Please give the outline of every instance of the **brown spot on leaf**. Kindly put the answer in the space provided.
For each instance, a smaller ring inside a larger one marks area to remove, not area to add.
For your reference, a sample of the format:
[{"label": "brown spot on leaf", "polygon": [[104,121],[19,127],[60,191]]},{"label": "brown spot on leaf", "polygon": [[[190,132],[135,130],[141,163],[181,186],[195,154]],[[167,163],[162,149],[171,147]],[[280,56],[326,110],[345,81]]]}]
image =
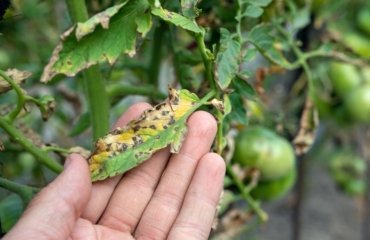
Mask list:
[{"label": "brown spot on leaf", "polygon": [[123,129],[121,128],[117,128],[111,131],[112,136],[113,135],[119,135],[123,133]]},{"label": "brown spot on leaf", "polygon": [[174,116],[171,116],[169,121],[168,124],[171,125],[175,123],[175,121]]},{"label": "brown spot on leaf", "polygon": [[167,116],[170,112],[170,111],[165,110],[161,112],[162,117],[163,116]]},{"label": "brown spot on leaf", "polygon": [[162,104],[157,104],[159,105],[155,106],[155,110],[160,110],[165,103],[160,103]]},{"label": "brown spot on leaf", "polygon": [[133,127],[133,131],[136,132],[139,130],[140,130],[141,126],[140,128],[140,125],[136,125]]}]

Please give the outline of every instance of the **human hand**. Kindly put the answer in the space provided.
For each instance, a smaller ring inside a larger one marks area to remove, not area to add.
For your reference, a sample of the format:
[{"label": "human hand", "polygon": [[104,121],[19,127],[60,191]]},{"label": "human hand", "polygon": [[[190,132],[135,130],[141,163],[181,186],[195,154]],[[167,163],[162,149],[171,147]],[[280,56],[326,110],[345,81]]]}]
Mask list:
[{"label": "human hand", "polygon": [[[214,217],[217,204],[222,189],[225,164],[220,156],[209,151],[216,132],[216,123],[213,117],[205,112],[199,111],[192,114],[188,121],[188,133],[179,154],[170,154],[168,148],[160,150],[144,163],[122,176],[118,176],[92,184],[86,160],[74,153],[67,158],[64,171],[52,182],[39,193],[31,202],[18,222],[4,238],[4,240],[19,239],[69,239],[73,240],[132,239],[176,239],[199,240],[208,238]],[[122,126],[140,115],[144,109],[149,108],[148,104],[141,103],[133,106],[119,119],[115,127]]]}]

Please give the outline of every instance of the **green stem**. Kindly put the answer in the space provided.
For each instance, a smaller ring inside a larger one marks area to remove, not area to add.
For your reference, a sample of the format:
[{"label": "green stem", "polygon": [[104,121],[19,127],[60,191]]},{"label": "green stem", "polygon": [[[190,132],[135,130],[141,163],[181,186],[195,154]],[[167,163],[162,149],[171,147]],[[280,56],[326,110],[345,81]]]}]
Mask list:
[{"label": "green stem", "polygon": [[0,76],[11,85],[14,90],[15,90],[18,97],[17,105],[15,109],[9,113],[8,118],[12,123],[14,120],[18,115],[22,109],[25,103],[25,97],[23,91],[15,81],[7,75],[4,71],[0,70]]},{"label": "green stem", "polygon": [[138,86],[124,85],[120,83],[115,83],[117,84],[112,84],[107,86],[107,92],[111,101],[111,102],[115,100],[114,99],[129,95],[138,95],[147,96],[151,98],[160,100],[166,98],[166,94],[163,93],[159,91],[154,87],[150,85],[142,85]]},{"label": "green stem", "polygon": [[[109,102],[108,95],[105,89],[105,82],[103,78],[98,65],[95,65],[83,71],[83,80],[86,91],[86,96],[89,108],[93,134],[93,139],[95,140],[107,133],[109,129]],[[69,13],[75,23],[79,22],[83,22],[89,19],[86,5],[84,0],[66,0],[67,5]]]},{"label": "green stem", "polygon": [[0,127],[26,150],[34,156],[38,160],[43,164],[53,171],[57,173],[60,173],[63,169],[63,167],[53,159],[45,152],[41,150],[37,147],[28,139],[15,127],[11,124],[11,122],[7,120],[2,117],[0,117]]},{"label": "green stem", "polygon": [[154,33],[151,57],[148,72],[148,76],[149,82],[150,82],[155,86],[159,85],[158,84],[159,75],[161,62],[161,56],[163,41],[165,26],[164,24],[160,24],[160,26],[155,29]]},{"label": "green stem", "polygon": [[248,203],[250,208],[256,213],[262,222],[266,222],[268,220],[268,216],[266,212],[265,212],[260,208],[259,203],[254,200],[246,190],[243,183],[234,172],[231,166],[228,163],[226,167],[227,173],[231,178],[242,195],[243,199]]},{"label": "green stem", "polygon": [[205,68],[207,81],[208,81],[210,85],[213,90],[217,90],[217,88],[216,84],[214,80],[212,63],[213,59],[210,56],[210,52],[205,45],[204,38],[204,34],[196,34],[195,37],[198,46],[199,52],[200,50],[201,55]]},{"label": "green stem", "polygon": [[1,177],[0,178],[0,187],[1,187],[17,194],[21,197],[26,204],[30,201],[35,193],[39,191],[39,189],[32,187],[20,184]]},{"label": "green stem", "polygon": [[239,0],[237,1],[238,5],[238,8],[237,13],[235,19],[237,20],[236,31],[240,42],[242,42],[241,23],[242,25],[242,5],[243,5],[241,0]]},{"label": "green stem", "polygon": [[93,140],[95,140],[107,133],[109,130],[109,100],[108,95],[105,88],[105,83],[102,77],[98,65],[90,67],[83,72],[85,89],[86,89],[86,95],[90,111],[90,115],[93,133]]},{"label": "green stem", "polygon": [[293,35],[290,34],[286,32],[286,30],[279,24],[275,24],[275,26],[279,33],[283,35],[288,41],[288,43],[291,47],[298,60],[297,61],[302,67],[306,74],[308,81],[309,86],[313,85],[312,84],[312,75],[311,71],[307,62],[307,58],[311,55],[308,55],[300,50],[296,43],[295,39],[294,39]]},{"label": "green stem", "polygon": [[223,123],[224,117],[221,111],[217,110],[216,116],[218,121],[218,124],[216,136],[216,151],[219,155],[223,155],[222,154],[224,148],[223,143]]},{"label": "green stem", "polygon": [[50,152],[57,152],[67,154],[71,153],[70,152],[70,150],[68,149],[63,148],[55,146],[46,146],[42,148],[43,151]]},{"label": "green stem", "polygon": [[188,81],[182,77],[181,78],[182,65],[179,56],[178,51],[175,46],[175,44],[177,41],[176,36],[174,32],[174,28],[173,26],[169,26],[169,39],[168,43],[169,51],[171,52],[172,56],[173,62],[176,78],[180,83],[181,87],[189,90],[190,89],[192,88],[190,81]]}]

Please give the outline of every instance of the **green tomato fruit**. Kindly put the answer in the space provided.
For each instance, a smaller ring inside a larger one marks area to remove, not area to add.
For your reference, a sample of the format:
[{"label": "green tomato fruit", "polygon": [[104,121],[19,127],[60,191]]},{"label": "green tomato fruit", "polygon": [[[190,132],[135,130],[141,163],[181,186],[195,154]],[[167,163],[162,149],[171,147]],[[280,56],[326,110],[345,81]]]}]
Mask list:
[{"label": "green tomato fruit", "polygon": [[291,190],[295,183],[297,174],[295,169],[291,169],[288,174],[277,179],[273,180],[263,181],[259,182],[257,186],[253,189],[252,188],[251,195],[252,197],[259,200],[266,201],[276,200],[283,197]]},{"label": "green tomato fruit", "polygon": [[347,192],[349,193],[362,192],[359,190],[364,187],[358,182],[364,182],[364,179],[366,171],[366,165],[365,161],[357,156],[351,152],[345,151],[340,151],[333,155],[330,161],[330,172],[333,178],[338,185]]},{"label": "green tomato fruit", "polygon": [[345,106],[348,112],[354,120],[360,122],[369,123],[370,121],[370,84],[366,84],[368,85],[358,87],[349,92],[345,100]]},{"label": "green tomato fruit", "polygon": [[357,25],[362,31],[370,36],[370,9],[369,7],[367,8],[362,8],[359,12],[357,16]]},{"label": "green tomato fruit", "polygon": [[295,155],[291,144],[286,140],[268,129],[261,127],[251,127],[239,133],[236,139],[234,156],[233,157],[233,161],[239,163],[241,166],[255,168],[260,171],[262,180],[267,180],[276,179],[286,175],[290,171],[294,168],[295,162]]},{"label": "green tomato fruit", "polygon": [[367,38],[359,34],[355,33],[347,33],[343,35],[343,42],[354,51],[354,52],[362,57],[369,59],[370,59],[370,39]]},{"label": "green tomato fruit", "polygon": [[343,96],[347,94],[349,90],[355,88],[355,87],[360,85],[361,81],[360,75],[355,66],[352,65],[347,63],[337,62],[332,62],[330,65],[329,70],[329,74],[331,81],[333,89],[338,95]]},{"label": "green tomato fruit", "polygon": [[355,179],[357,180],[353,180],[343,183],[342,187],[344,191],[350,195],[355,196],[360,196],[365,194],[366,192],[366,182],[363,180]]}]

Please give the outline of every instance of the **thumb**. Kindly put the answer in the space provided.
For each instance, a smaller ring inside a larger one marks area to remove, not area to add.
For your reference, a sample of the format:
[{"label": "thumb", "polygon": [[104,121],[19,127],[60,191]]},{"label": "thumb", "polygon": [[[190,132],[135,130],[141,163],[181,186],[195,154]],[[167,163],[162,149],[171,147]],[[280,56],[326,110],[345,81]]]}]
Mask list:
[{"label": "thumb", "polygon": [[46,187],[32,200],[27,208],[18,222],[6,236],[4,239],[67,239],[89,198],[91,190],[91,183],[90,176],[86,160],[77,154],[72,154],[67,158],[64,171],[53,181]]}]

